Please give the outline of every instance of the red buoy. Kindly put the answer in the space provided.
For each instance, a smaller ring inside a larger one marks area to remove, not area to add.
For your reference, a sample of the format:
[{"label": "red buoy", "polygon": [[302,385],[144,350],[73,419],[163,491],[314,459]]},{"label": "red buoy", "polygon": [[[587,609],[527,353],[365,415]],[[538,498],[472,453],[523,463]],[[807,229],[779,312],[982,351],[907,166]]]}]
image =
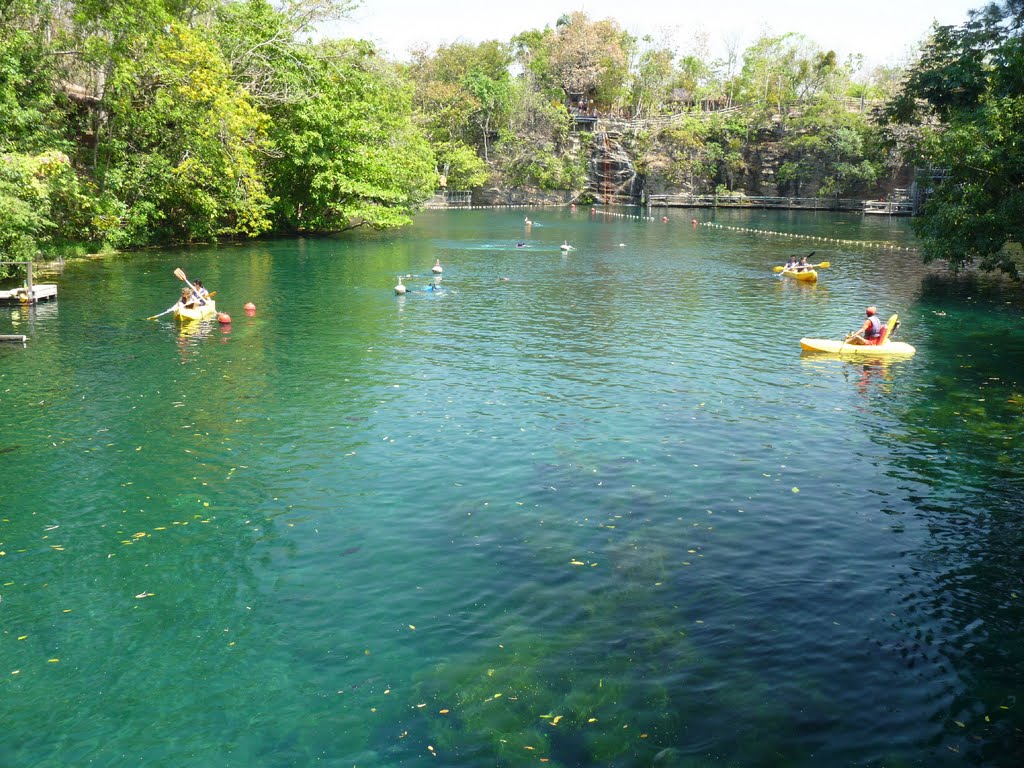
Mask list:
[{"label": "red buoy", "polygon": [[230,315],[224,312],[219,312],[217,315],[218,322],[223,325],[229,324],[231,323],[231,319]]}]

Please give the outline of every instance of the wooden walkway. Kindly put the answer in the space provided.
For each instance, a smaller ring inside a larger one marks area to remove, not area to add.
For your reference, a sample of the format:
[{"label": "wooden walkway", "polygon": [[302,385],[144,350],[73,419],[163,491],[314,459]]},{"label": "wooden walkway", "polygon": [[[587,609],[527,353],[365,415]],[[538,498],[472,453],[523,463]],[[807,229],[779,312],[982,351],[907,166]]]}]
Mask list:
[{"label": "wooden walkway", "polygon": [[759,197],[720,195],[650,195],[648,199],[648,207],[705,208],[740,208],[843,211],[863,211],[865,202],[859,199],[841,198]]},{"label": "wooden walkway", "polygon": [[863,213],[867,214],[876,215],[905,216],[910,216],[914,215],[914,205],[912,201],[901,200],[899,201],[877,200],[864,201]]},{"label": "wooden walkway", "polygon": [[24,267],[26,271],[26,280],[24,286],[8,290],[0,290],[0,304],[15,303],[35,304],[40,301],[56,299],[57,295],[57,284],[36,284],[33,280],[33,265],[31,261],[0,261],[0,264],[11,266]]},{"label": "wooden walkway", "polygon": [[10,290],[0,290],[0,303],[30,303],[34,304],[41,301],[53,300],[57,298],[57,290],[58,286],[55,284],[34,284],[30,291],[26,288],[17,288]]}]

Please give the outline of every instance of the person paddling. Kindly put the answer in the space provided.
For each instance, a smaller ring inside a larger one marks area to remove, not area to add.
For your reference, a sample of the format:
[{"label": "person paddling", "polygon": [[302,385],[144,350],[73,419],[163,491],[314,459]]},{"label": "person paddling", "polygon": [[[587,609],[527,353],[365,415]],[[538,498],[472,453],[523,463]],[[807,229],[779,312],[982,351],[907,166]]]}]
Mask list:
[{"label": "person paddling", "polygon": [[204,306],[209,293],[205,288],[201,280],[195,280],[194,285],[195,290],[193,296],[194,300],[198,302],[200,306]]},{"label": "person paddling", "polygon": [[870,306],[865,309],[866,315],[866,319],[860,329],[859,329],[848,336],[846,343],[857,345],[877,345],[881,343],[886,327],[877,316],[877,310],[875,306]]}]

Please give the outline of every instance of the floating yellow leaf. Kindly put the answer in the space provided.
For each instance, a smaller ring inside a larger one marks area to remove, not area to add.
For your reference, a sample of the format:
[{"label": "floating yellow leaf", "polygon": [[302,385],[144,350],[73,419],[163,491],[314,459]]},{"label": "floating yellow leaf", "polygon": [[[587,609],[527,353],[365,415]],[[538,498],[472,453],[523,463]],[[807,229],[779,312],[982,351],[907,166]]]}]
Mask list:
[{"label": "floating yellow leaf", "polygon": [[27,635],[23,635],[16,638],[19,640],[23,640],[27,638],[29,636]]},{"label": "floating yellow leaf", "polygon": [[451,711],[448,709],[443,709],[439,710],[439,712],[440,714],[445,715],[449,713]]},{"label": "floating yellow leaf", "polygon": [[421,703],[416,705],[417,708],[422,708],[426,706],[426,703]]},{"label": "floating yellow leaf", "polygon": [[563,716],[559,715],[555,717],[554,717],[551,723],[553,726],[557,725],[562,718],[562,717]]},{"label": "floating yellow leaf", "polygon": [[794,487],[791,489],[793,493],[799,493],[799,489],[798,487]]},{"label": "floating yellow leaf", "polygon": [[413,625],[410,624],[408,625],[410,630],[416,630],[416,627]]},{"label": "floating yellow leaf", "polygon": [[597,718],[592,717],[590,718],[589,718],[587,722],[590,723],[592,723],[597,722]]},{"label": "floating yellow leaf", "polygon": [[965,723],[961,722],[962,721],[954,720],[955,724],[962,728],[964,728],[966,727]]},{"label": "floating yellow leaf", "polygon": [[48,658],[48,663],[59,663],[60,659],[58,658],[50,658],[49,660]]},{"label": "floating yellow leaf", "polygon": [[586,564],[582,562],[577,560],[571,560],[570,563],[571,564],[575,566],[581,566]]}]

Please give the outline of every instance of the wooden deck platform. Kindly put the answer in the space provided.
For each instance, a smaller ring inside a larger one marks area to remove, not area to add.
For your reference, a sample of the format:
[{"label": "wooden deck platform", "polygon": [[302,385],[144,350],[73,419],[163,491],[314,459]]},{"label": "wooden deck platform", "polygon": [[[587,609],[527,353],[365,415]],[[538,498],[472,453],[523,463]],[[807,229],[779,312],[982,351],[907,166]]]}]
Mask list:
[{"label": "wooden deck platform", "polygon": [[57,299],[57,284],[38,283],[31,286],[31,292],[25,288],[17,288],[10,290],[0,290],[0,303],[33,303]]},{"label": "wooden deck platform", "polygon": [[863,210],[864,214],[899,216],[912,216],[914,213],[914,205],[912,201],[906,200],[870,200],[864,202],[864,206]]}]

